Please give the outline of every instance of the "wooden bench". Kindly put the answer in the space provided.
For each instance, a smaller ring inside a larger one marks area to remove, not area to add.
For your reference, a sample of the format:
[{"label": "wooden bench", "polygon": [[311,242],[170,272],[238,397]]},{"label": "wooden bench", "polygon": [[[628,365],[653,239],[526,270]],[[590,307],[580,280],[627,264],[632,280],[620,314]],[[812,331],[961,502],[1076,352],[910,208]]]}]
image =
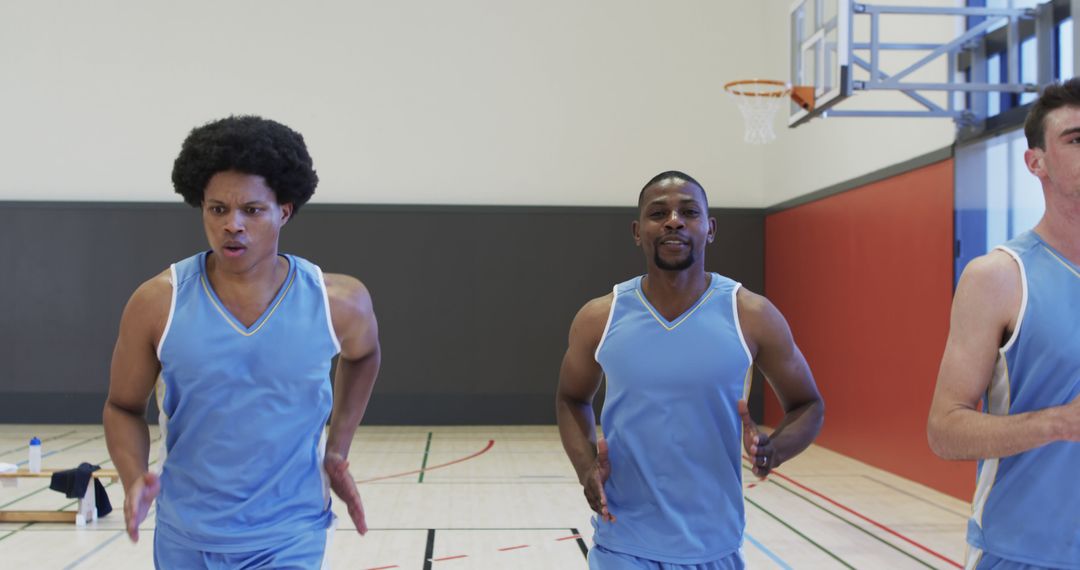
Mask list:
[{"label": "wooden bench", "polygon": [[[79,499],[78,511],[42,510],[0,510],[0,522],[11,522],[15,523],[30,522],[72,522],[79,526],[83,526],[90,522],[97,520],[96,496],[95,496],[93,479],[106,479],[110,481],[115,481],[119,479],[118,471],[101,469],[92,473],[92,478],[83,497]],[[43,470],[37,473],[32,473],[26,470],[19,470],[0,473],[0,479],[51,478],[53,473],[59,470]]]}]

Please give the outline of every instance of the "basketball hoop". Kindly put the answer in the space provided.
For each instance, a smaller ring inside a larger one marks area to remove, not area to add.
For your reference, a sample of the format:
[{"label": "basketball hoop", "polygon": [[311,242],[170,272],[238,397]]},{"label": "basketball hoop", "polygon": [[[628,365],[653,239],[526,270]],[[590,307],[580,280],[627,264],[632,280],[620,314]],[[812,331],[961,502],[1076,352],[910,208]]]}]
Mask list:
[{"label": "basketball hoop", "polygon": [[734,100],[743,116],[745,125],[745,142],[752,144],[765,144],[775,139],[773,125],[775,114],[789,97],[804,108],[812,108],[812,88],[794,87],[784,82],[775,80],[751,79],[733,81],[725,84],[724,89]]}]

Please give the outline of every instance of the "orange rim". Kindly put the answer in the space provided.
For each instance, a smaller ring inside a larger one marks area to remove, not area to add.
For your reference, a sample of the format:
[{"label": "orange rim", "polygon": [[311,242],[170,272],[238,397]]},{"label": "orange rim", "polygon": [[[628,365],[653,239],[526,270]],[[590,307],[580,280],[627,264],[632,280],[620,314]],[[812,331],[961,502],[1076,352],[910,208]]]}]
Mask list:
[{"label": "orange rim", "polygon": [[[736,96],[765,97],[782,97],[788,94],[791,88],[787,83],[777,80],[755,79],[748,79],[744,80],[738,80],[729,82],[724,85],[724,89],[728,92]],[[753,85],[774,87],[779,88],[768,91],[755,92],[736,89],[734,88],[738,86]]]}]

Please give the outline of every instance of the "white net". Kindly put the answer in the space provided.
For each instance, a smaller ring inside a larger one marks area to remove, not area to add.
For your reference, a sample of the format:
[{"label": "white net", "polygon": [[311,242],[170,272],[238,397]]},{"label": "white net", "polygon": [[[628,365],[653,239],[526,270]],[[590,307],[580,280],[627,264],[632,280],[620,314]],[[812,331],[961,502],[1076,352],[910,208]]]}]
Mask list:
[{"label": "white net", "polygon": [[735,102],[744,118],[745,128],[744,141],[751,144],[766,144],[776,138],[773,126],[777,110],[787,102],[791,87],[778,81],[752,80],[754,81],[734,82],[725,86],[725,90]]}]

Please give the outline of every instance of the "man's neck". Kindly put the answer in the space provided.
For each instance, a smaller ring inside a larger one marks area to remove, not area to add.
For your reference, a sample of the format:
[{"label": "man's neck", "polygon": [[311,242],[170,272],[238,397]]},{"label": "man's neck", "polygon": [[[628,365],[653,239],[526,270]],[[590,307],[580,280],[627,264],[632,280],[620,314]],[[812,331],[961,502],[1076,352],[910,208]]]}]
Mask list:
[{"label": "man's neck", "polygon": [[1046,213],[1034,229],[1047,243],[1060,252],[1075,264],[1080,265],[1080,196],[1070,197],[1054,196],[1047,193]]},{"label": "man's neck", "polygon": [[243,271],[238,272],[225,270],[221,264],[217,262],[216,255],[210,255],[207,260],[207,274],[216,292],[224,301],[226,297],[237,300],[246,299],[255,300],[266,296],[268,291],[271,297],[280,287],[287,272],[288,262],[275,252],[265,259]]},{"label": "man's neck", "polygon": [[643,280],[641,286],[644,293],[651,303],[668,317],[677,316],[690,307],[704,292],[709,285],[710,277],[704,270],[703,266],[698,263],[686,270],[676,271],[665,270],[655,267],[650,267],[646,276]]}]

